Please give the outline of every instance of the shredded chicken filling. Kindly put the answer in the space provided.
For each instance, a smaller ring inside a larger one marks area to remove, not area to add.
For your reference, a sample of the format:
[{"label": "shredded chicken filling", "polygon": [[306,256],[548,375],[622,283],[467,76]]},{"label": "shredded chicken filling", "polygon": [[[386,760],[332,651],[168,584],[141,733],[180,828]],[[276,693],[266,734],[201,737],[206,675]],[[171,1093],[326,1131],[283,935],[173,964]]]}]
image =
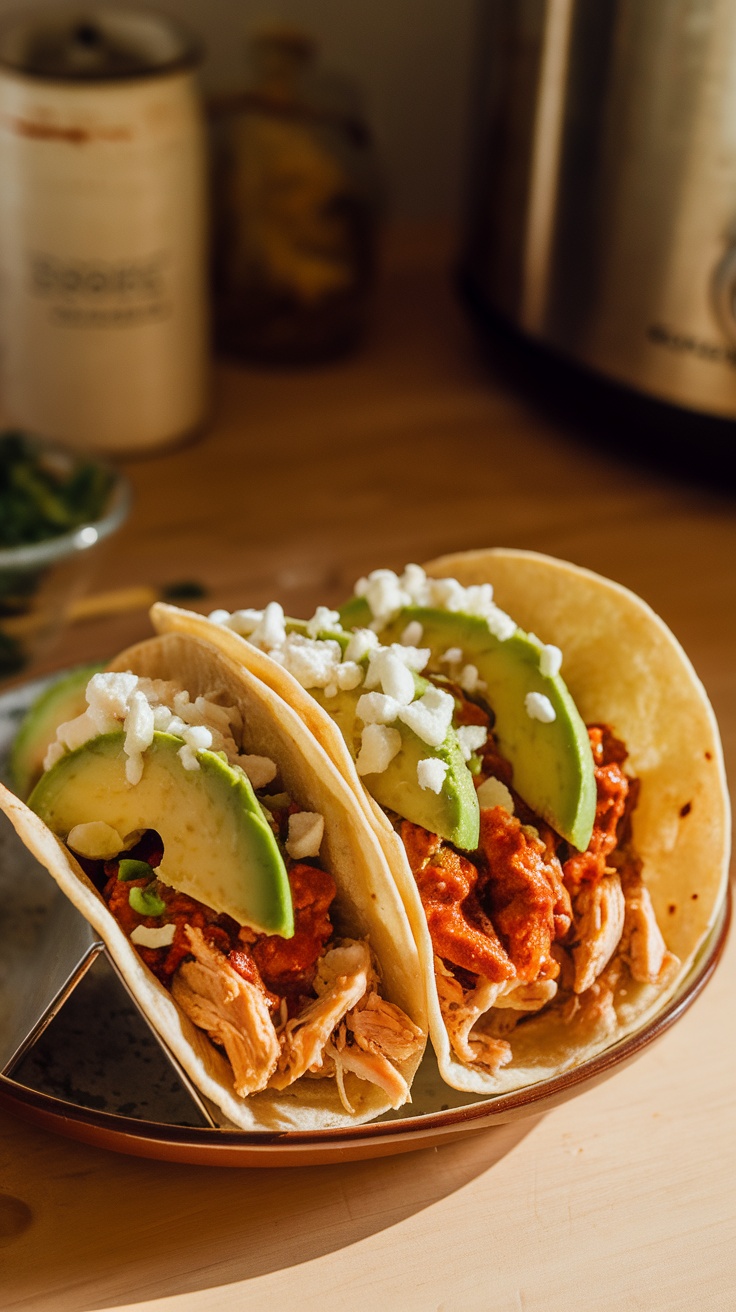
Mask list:
[{"label": "shredded chicken filling", "polygon": [[[241,1098],[266,1089],[284,1090],[303,1076],[335,1079],[344,1107],[353,1112],[345,1081],[345,1072],[382,1089],[395,1109],[410,1100],[409,1086],[400,1068],[420,1051],[424,1034],[401,1010],[381,997],[379,972],[367,942],[335,938],[330,912],[337,891],[333,877],[313,863],[287,861],[295,921],[293,938],[259,934],[174,889],[154,876],[164,854],[158,834],[148,830],[134,847],[121,854],[150,866],[150,878],[119,879],[120,858],[108,861],[81,860],[116,919],[129,937],[139,927],[156,930],[173,925],[173,940],[160,947],[135,945],[139,955],[170,992],[183,1012],[224,1051],[232,1069],[234,1090]],[[159,915],[145,915],[130,903],[130,892],[137,887],[164,906]],[[273,826],[280,833],[296,808],[289,806]]]},{"label": "shredded chicken filling", "polygon": [[626,748],[606,725],[589,726],[597,793],[595,820],[588,850],[577,853],[536,816],[513,791],[512,769],[499,753],[487,715],[453,688],[460,705],[458,723],[486,723],[489,732],[475,786],[493,776],[512,791],[515,815],[498,805],[481,809],[480,844],[475,854],[460,854],[438,836],[404,820],[399,829],[424,908],[435,957],[435,977],[441,1011],[454,1054],[462,1063],[495,1073],[513,1058],[507,1036],[525,1017],[552,1004],[566,1019],[615,1028],[614,994],[624,968],[636,982],[661,982],[677,961],[666,949],[631,843],[631,817],[638,795],[638,781],[625,774]]}]

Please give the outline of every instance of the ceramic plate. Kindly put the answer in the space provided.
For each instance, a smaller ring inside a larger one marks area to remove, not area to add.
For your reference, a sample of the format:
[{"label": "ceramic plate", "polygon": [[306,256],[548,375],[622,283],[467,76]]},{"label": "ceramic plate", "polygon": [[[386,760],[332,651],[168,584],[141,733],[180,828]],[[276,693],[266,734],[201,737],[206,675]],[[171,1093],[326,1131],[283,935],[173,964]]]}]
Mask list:
[{"label": "ceramic plate", "polygon": [[[246,1133],[218,1125],[218,1113],[187,1084],[114,972],[102,946],[4,821],[0,831],[0,1067],[0,1101],[8,1110],[43,1127],[94,1145],[141,1156],[192,1163],[243,1166],[276,1166],[346,1161],[417,1150],[520,1117],[537,1115],[606,1078],[634,1058],[679,1019],[703,989],[720,959],[730,922],[730,894],[713,929],[677,993],[646,1025],[595,1057],[551,1079],[497,1098],[479,1098],[453,1091],[441,1082],[431,1050],[425,1057],[412,1088],[412,1104],[365,1126],[314,1133]],[[0,696],[0,774],[5,775],[8,749],[22,714],[47,681],[37,681]]]}]

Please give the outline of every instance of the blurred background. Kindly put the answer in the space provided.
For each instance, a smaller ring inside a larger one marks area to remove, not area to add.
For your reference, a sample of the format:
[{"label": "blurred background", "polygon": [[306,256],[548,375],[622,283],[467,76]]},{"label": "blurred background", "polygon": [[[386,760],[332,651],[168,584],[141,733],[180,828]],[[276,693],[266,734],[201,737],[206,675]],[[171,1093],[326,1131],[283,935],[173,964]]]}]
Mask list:
[{"label": "blurred background", "polygon": [[[115,502],[56,513],[54,569],[68,556],[63,589],[48,579],[20,530],[0,544],[6,679],[79,659],[101,659],[147,632],[146,606],[159,595],[186,598],[201,609],[263,604],[275,596],[295,615],[341,601],[365,570],[479,545],[523,546],[565,557],[619,579],[647,597],[693,648],[697,665],[734,690],[722,651],[735,635],[732,453],[736,396],[736,11],[729,0],[477,0],[340,3],[336,0],[169,0],[120,20],[117,6],[26,5],[4,0],[0,4],[0,291],[2,412],[17,454],[19,433],[73,448],[83,463],[74,478],[114,490]],[[25,453],[5,479],[9,498],[39,474],[59,494],[45,456]]]},{"label": "blurred background", "polygon": [[[350,0],[208,0],[170,0],[154,7],[183,22],[204,41],[205,51],[202,79],[206,94],[221,93],[242,85],[246,74],[245,52],[248,34],[266,22],[278,21],[301,27],[311,34],[320,50],[325,72],[338,82],[348,81],[361,91],[365,113],[375,135],[393,216],[408,219],[447,219],[459,216],[466,152],[469,80],[474,40],[475,0],[454,0],[450,6],[441,0],[373,0],[369,5]],[[39,10],[35,0],[0,0],[0,17]]]}]

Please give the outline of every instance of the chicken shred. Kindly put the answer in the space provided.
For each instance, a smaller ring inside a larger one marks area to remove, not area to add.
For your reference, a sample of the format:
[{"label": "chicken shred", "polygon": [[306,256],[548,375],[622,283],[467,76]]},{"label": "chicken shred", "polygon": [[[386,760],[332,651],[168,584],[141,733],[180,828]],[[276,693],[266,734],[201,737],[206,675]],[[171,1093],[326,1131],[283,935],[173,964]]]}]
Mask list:
[{"label": "chicken shred", "polygon": [[625,904],[620,879],[617,873],[611,872],[594,884],[586,883],[582,885],[573,902],[573,932],[576,941],[571,950],[575,973],[573,989],[576,994],[584,993],[603,972],[620,942],[624,926]]},{"label": "chicken shred", "polygon": [[648,889],[640,882],[625,891],[625,917],[620,956],[627,961],[632,978],[638,982],[647,983],[657,983],[671,967],[680,962],[667,949],[656,919]]},{"label": "chicken shred", "polygon": [[461,984],[444,965],[440,958],[435,957],[435,973],[440,1007],[452,1048],[462,1063],[483,1067],[493,1074],[512,1059],[511,1045],[502,1040],[480,1032],[471,1034],[476,1021],[493,1007],[499,994],[504,986],[504,981],[493,982],[485,979],[480,980],[473,990],[464,990]]},{"label": "chicken shred", "polygon": [[233,1070],[235,1090],[242,1098],[265,1088],[278,1062],[280,1046],[263,991],[233,970],[222,954],[208,944],[199,928],[186,925],[185,929],[195,961],[183,961],[172,981],[173,998],[194,1024],[208,1033],[214,1042],[223,1046]]},{"label": "chicken shred", "polygon": [[379,993],[371,992],[365,1000],[365,1004],[353,1010],[348,1016],[348,1024],[358,1046],[366,1053],[381,1054],[401,1063],[415,1054],[422,1039],[422,1030],[412,1022],[401,1009],[380,997]]},{"label": "chicken shred", "polygon": [[371,1051],[350,1043],[347,1026],[344,1022],[340,1027],[329,1052],[339,1076],[338,1085],[343,1103],[349,1111],[353,1110],[348,1100],[342,1072],[351,1072],[363,1080],[378,1085],[386,1094],[393,1108],[398,1109],[411,1099],[408,1083],[386,1055],[378,1049]]},{"label": "chicken shred", "polygon": [[282,1047],[277,1069],[271,1077],[270,1088],[285,1089],[309,1070],[317,1074],[323,1065],[325,1048],[333,1032],[345,1016],[362,998],[374,977],[369,948],[364,942],[349,940],[327,952],[319,962],[314,984],[317,995],[298,1016],[287,1022],[281,1035]]}]

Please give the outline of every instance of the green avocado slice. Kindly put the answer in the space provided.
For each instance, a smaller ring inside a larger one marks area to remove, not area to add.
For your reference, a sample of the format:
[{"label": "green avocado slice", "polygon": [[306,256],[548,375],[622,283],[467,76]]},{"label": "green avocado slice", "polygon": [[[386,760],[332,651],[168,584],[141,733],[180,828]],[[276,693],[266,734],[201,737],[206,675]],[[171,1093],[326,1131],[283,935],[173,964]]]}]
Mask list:
[{"label": "green avocado slice", "polygon": [[[419,621],[423,631],[420,646],[431,648],[429,671],[446,675],[449,667],[439,659],[449,648],[461,647],[464,663],[474,665],[487,688],[482,695],[495,714],[494,730],[501,752],[512,765],[514,788],[533,810],[559,834],[582,852],[590,842],[596,807],[596,790],[592,753],[586,727],[561,676],[543,676],[539,668],[540,648],[521,628],[503,642],[494,636],[483,618],[431,608],[407,607],[379,632],[382,643],[398,641],[409,622]],[[367,602],[356,596],[340,612],[343,626],[366,627],[372,618]],[[555,720],[547,724],[528,716],[524,700],[531,691],[547,696],[555,711]]]},{"label": "green avocado slice", "polygon": [[[480,812],[472,777],[465,761],[455,731],[451,728],[442,744],[437,747],[430,747],[408,726],[397,720],[391,727],[398,729],[402,747],[383,772],[363,775],[363,783],[379,805],[467,850],[476,849],[479,839]],[[356,717],[357,701],[365,689],[361,686],[355,690],[339,692],[335,697],[325,698],[323,690],[313,689],[311,693],[338,726],[354,759],[358,756],[363,722]],[[448,767],[440,794],[420,787],[416,771],[419,761],[436,758]],[[420,696],[431,686],[427,681],[415,675],[416,696]]]},{"label": "green avocado slice", "polygon": [[[451,727],[443,742],[437,747],[429,746],[408,726],[397,720],[392,726],[401,735],[401,748],[383,772],[362,776],[366,789],[379,804],[465,850],[475,850],[479,841],[480,812],[472,776],[463,755],[455,730]],[[322,689],[309,689],[310,693],[338,726],[354,760],[358,755],[363,724],[356,716],[357,701],[366,690],[362,684],[355,689],[339,692],[328,699]],[[417,775],[418,762],[435,757],[448,767],[442,788],[439,794],[420,787]],[[337,642],[344,652],[350,636],[343,632],[324,631],[319,634],[319,640]],[[415,675],[415,697],[421,697],[431,685],[419,675]],[[286,624],[290,632],[306,633],[306,623],[290,619]],[[359,663],[367,667],[368,656]]]},{"label": "green avocado slice", "polygon": [[43,760],[59,726],[83,713],[87,706],[85,695],[87,685],[94,674],[106,668],[103,664],[90,664],[79,667],[55,682],[43,691],[30,707],[22,721],[11,750],[10,767],[12,784],[18,796],[24,801],[43,772]]},{"label": "green avocado slice", "polygon": [[132,786],[125,777],[124,732],[120,730],[94,738],[66,755],[41,777],[27,804],[63,840],[75,825],[102,820],[124,836],[138,829],[156,829],[164,843],[163,879],[173,887],[256,931],[288,938],[294,934],[293,906],[287,873],[278,845],[245,774],[209,750],[198,751],[199,770],[186,770],[177,754],[183,741],[169,734],[155,733],[151,746],[145,751],[142,779]]}]

